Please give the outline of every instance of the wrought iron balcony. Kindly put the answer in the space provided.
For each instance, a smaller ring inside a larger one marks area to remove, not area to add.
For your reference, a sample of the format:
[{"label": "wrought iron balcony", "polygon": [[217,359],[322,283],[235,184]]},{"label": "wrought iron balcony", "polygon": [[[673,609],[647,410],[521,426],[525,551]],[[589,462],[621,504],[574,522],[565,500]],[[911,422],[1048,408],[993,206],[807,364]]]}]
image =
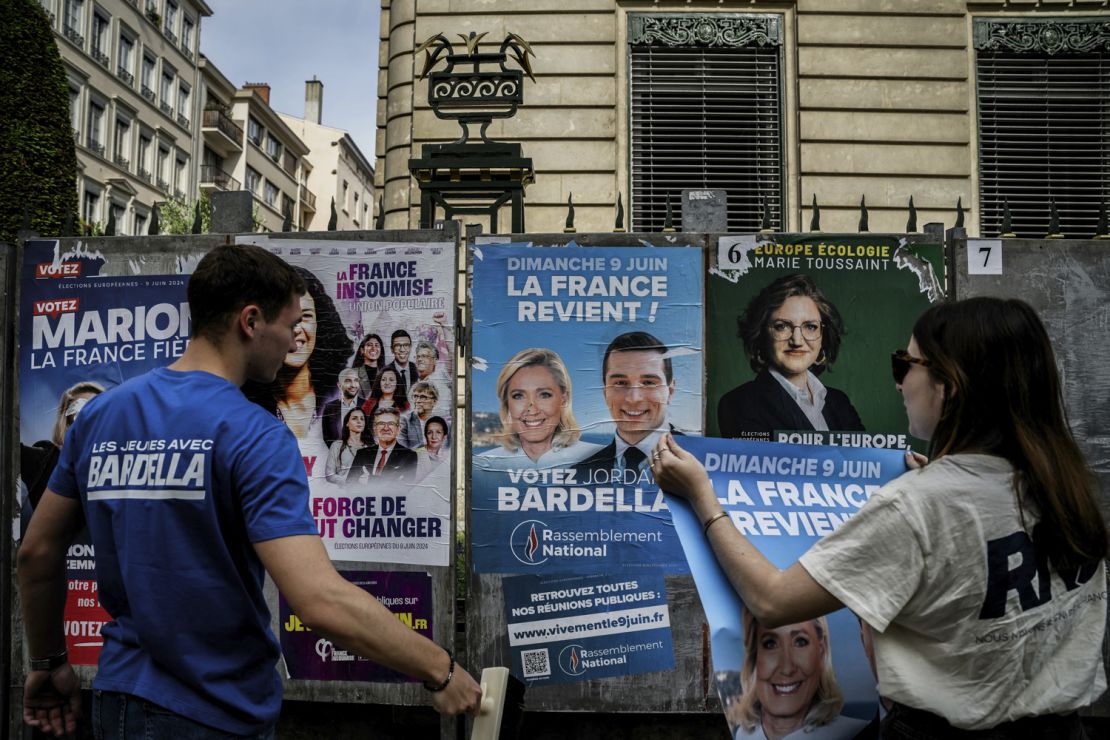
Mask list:
[{"label": "wrought iron balcony", "polygon": [[312,210],[316,210],[316,196],[306,187],[302,187],[300,190],[300,200]]},{"label": "wrought iron balcony", "polygon": [[154,91],[150,88],[145,85],[141,86],[141,95],[150,102],[153,103],[155,102],[156,98]]},{"label": "wrought iron balcony", "polygon": [[227,190],[236,191],[240,189],[240,185],[239,181],[226,172],[214,165],[202,165],[200,169],[200,181],[202,185],[211,184],[221,190]]},{"label": "wrought iron balcony", "polygon": [[167,26],[163,30],[164,35],[174,44],[176,45],[178,41],[177,35]]},{"label": "wrought iron balcony", "polygon": [[90,150],[101,156],[103,156],[105,152],[105,148],[103,144],[97,142],[90,139],[85,146]]},{"label": "wrought iron balcony", "polygon": [[108,68],[110,63],[109,57],[98,49],[95,48],[90,51],[90,56],[103,67]]},{"label": "wrought iron balcony", "polygon": [[184,128],[189,129],[190,125],[189,119],[183,115],[179,113],[177,116],[177,120],[178,124]]},{"label": "wrought iron balcony", "polygon": [[79,47],[83,47],[84,41],[84,37],[73,27],[66,25],[63,30],[63,34],[66,38]]},{"label": "wrought iron balcony", "polygon": [[127,3],[133,7],[138,8],[138,0],[125,0]]},{"label": "wrought iron balcony", "polygon": [[173,116],[173,108],[169,104],[162,100],[159,105],[161,111],[172,118]]},{"label": "wrought iron balcony", "polygon": [[181,50],[185,57],[191,62],[194,60],[194,54],[187,44],[182,43]]},{"label": "wrought iron balcony", "polygon": [[243,129],[237,124],[226,114],[222,111],[217,109],[205,109],[202,115],[202,126],[206,128],[215,128],[217,129],[241,148],[243,137]]},{"label": "wrought iron balcony", "polygon": [[117,77],[130,87],[133,86],[135,76],[122,66],[117,68]]},{"label": "wrought iron balcony", "polygon": [[113,159],[115,164],[126,170],[129,168],[129,159],[123,155],[116,153]]},{"label": "wrought iron balcony", "polygon": [[144,168],[139,167],[136,174],[138,178],[143,180],[148,183],[152,183],[153,179],[152,174]]}]

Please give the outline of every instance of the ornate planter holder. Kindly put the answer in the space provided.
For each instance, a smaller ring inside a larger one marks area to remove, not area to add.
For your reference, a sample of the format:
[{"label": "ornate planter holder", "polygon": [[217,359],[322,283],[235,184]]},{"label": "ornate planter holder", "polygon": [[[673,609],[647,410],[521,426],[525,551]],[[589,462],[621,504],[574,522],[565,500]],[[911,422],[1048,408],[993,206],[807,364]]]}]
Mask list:
[{"label": "ornate planter holder", "polygon": [[[458,214],[479,214],[489,216],[491,233],[498,232],[498,212],[505,203],[512,202],[512,232],[524,233],[524,189],[535,180],[532,159],[524,157],[519,143],[497,142],[488,138],[487,131],[494,118],[511,118],[523,102],[523,83],[525,74],[535,82],[528,57],[534,55],[526,42],[512,33],[507,36],[496,53],[478,51],[478,44],[485,35],[460,35],[466,45],[466,53],[457,53],[451,42],[441,34],[429,38],[414,53],[425,52],[425,63],[420,78],[428,77],[428,97],[430,105],[437,118],[457,121],[462,129],[460,138],[449,144],[426,144],[421,147],[422,157],[409,159],[409,168],[421,188],[421,228],[432,228],[438,208],[449,219]],[[471,125],[479,125],[480,142],[470,142]],[[510,54],[522,69],[510,69],[505,66]],[[446,68],[427,74],[442,58],[446,61]]]}]

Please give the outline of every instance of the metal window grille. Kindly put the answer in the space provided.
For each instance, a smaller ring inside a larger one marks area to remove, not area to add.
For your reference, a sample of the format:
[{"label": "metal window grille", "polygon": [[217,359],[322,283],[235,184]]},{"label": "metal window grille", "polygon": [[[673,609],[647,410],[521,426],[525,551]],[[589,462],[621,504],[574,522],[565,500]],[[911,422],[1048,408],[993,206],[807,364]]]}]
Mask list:
[{"label": "metal window grille", "polygon": [[1005,202],[1009,203],[1012,231],[1021,237],[1040,238],[1050,231],[1050,199],[1058,206],[1060,233],[1070,238],[1090,238],[1097,230],[1099,206],[1110,199],[1110,20],[1088,19],[977,19],[975,27],[981,226],[983,235],[1000,234]]},{"label": "metal window grille", "polygon": [[682,189],[722,189],[728,193],[728,229],[732,232],[756,232],[762,224],[763,202],[767,203],[773,228],[782,228],[785,189],[782,132],[782,36],[780,18],[774,15],[633,15],[630,22],[631,229],[638,231],[661,231],[669,198],[678,227]]}]

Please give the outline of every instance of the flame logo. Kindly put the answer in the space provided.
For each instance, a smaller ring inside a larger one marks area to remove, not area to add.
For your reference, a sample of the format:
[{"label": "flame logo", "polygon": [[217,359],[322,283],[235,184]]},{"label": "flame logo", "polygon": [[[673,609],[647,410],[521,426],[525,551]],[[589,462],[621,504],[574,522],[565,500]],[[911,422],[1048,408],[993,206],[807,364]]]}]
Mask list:
[{"label": "flame logo", "polygon": [[535,524],[532,524],[525,546],[525,556],[529,562],[534,562],[534,556],[539,548],[538,537],[536,531]]},{"label": "flame logo", "polygon": [[579,676],[585,674],[587,670],[585,662],[580,653],[582,646],[578,644],[571,644],[562,648],[558,656],[558,665],[564,674],[572,676]]},{"label": "flame logo", "polygon": [[570,657],[571,673],[578,673],[579,660],[578,651],[574,648],[571,649]]}]

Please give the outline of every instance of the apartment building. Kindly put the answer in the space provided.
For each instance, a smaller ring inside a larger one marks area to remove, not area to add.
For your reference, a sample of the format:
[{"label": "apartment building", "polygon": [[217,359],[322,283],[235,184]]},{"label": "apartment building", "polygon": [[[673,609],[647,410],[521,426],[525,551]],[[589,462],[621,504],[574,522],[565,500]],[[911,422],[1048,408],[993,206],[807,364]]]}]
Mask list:
[{"label": "apartment building", "polygon": [[77,185],[80,215],[87,224],[105,226],[113,214],[117,234],[146,234],[153,205],[169,198],[192,200],[197,194],[196,163],[199,153],[196,122],[200,107],[197,97],[200,21],[213,13],[204,0],[40,0],[51,19],[68,80],[73,133],[77,147],[78,172]]},{"label": "apartment building", "polygon": [[316,198],[307,185],[313,166],[306,156],[310,150],[269,105],[270,85],[263,83],[250,83],[237,87],[225,77],[211,61],[202,55],[199,63],[203,104],[200,132],[201,146],[199,176],[199,189],[210,192],[220,190],[246,190],[251,192],[256,206],[255,211],[263,230],[280,231],[287,213],[295,230],[304,230],[316,211]]},{"label": "apartment building", "polygon": [[387,228],[412,228],[419,223],[420,190],[407,165],[426,143],[450,142],[460,134],[455,122],[438,119],[428,104],[428,81],[418,79],[425,56],[412,53],[425,40],[441,31],[465,52],[456,34],[486,34],[480,50],[493,52],[510,31],[526,39],[534,51],[535,82],[524,82],[524,104],[514,118],[494,122],[489,131],[495,139],[519,142],[534,161],[536,180],[525,192],[528,230],[561,231],[572,192],[579,231],[613,229],[617,195],[621,195],[633,230],[658,231],[684,188],[720,188],[728,192],[728,229],[738,232],[759,230],[766,204],[774,229],[808,230],[816,197],[823,231],[856,231],[865,196],[872,231],[901,231],[906,227],[908,198],[913,195],[920,225],[934,220],[953,226],[957,199],[962,199],[969,234],[998,235],[1008,204],[1015,233],[1039,238],[1049,231],[1051,200],[1058,206],[1061,232],[1089,238],[1097,229],[1099,204],[1110,199],[1110,44],[1110,13],[1104,0],[521,0],[381,0],[376,185],[384,195]]},{"label": "apartment building", "polygon": [[311,165],[307,183],[309,195],[321,205],[317,210],[306,214],[304,228],[311,231],[326,230],[330,219],[331,203],[335,202],[337,230],[372,228],[376,210],[374,191],[374,169],[347,131],[322,124],[323,102],[323,82],[316,80],[306,81],[305,107],[304,118],[282,113],[277,114],[308,147],[306,158]]}]

